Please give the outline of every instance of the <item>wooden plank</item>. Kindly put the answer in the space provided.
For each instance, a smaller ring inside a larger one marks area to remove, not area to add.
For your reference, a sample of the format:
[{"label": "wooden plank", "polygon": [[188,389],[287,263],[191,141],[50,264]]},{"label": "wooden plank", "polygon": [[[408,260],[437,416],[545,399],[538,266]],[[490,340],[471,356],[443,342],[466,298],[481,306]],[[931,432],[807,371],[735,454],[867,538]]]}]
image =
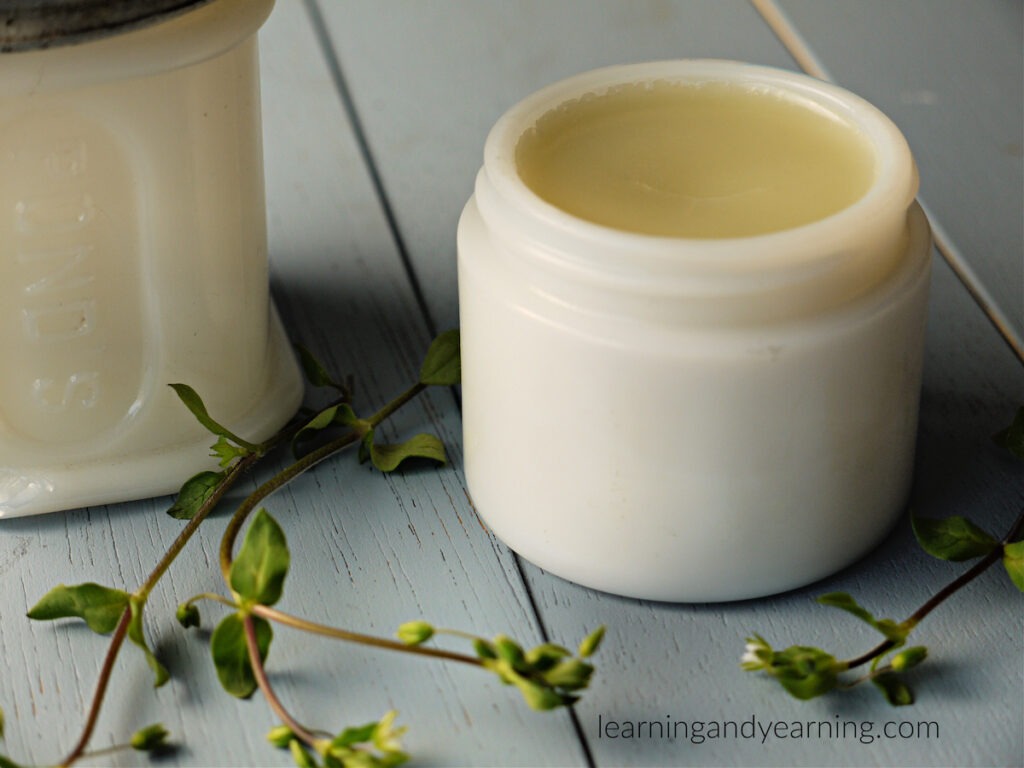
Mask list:
[{"label": "wooden plank", "polygon": [[[814,604],[813,597],[832,591],[848,591],[880,614],[901,620],[965,568],[937,561],[920,552],[905,520],[876,552],[836,576],[787,595],[735,604],[694,606],[640,603],[613,598],[568,584],[527,565],[526,572],[543,617],[564,632],[600,620],[610,628],[597,691],[578,706],[585,734],[604,764],[685,765],[985,765],[1018,763],[1024,749],[1021,739],[1024,633],[1019,593],[998,568],[934,613],[914,635],[913,643],[927,645],[933,656],[911,679],[919,699],[913,707],[893,709],[870,687],[809,702],[791,700],[774,684],[741,671],[737,665],[746,636],[757,631],[778,647],[794,644],[817,645],[847,658],[874,646],[877,635],[850,617]],[[934,280],[913,507],[925,517],[964,514],[1000,536],[1019,512],[1022,482],[1019,464],[1001,453],[989,436],[1009,419],[1024,387],[1024,374],[949,271],[939,262]],[[861,743],[857,738],[799,737],[712,740],[695,745],[684,738],[635,741],[600,736],[600,720],[663,720],[667,716],[684,721],[835,722],[837,718],[873,729],[875,737],[888,721],[938,723],[938,738],[882,739]]]},{"label": "wooden plank", "polygon": [[[337,370],[356,374],[358,405],[370,410],[403,390],[415,377],[428,335],[302,4],[280,2],[263,32],[264,111],[271,249],[275,293],[289,330]],[[542,639],[512,557],[495,543],[470,513],[458,475],[450,469],[409,470],[386,478],[346,456],[324,465],[266,503],[288,534],[294,560],[282,608],[311,619],[387,636],[403,621],[419,617],[468,631],[517,633],[528,643]],[[8,714],[6,750],[19,762],[52,763],[74,742],[105,644],[78,626],[58,627],[29,623],[22,614],[53,583],[92,580],[134,588],[181,524],[162,515],[168,500],[157,500],[5,522],[0,535],[0,583],[3,589],[0,652],[7,663],[0,679],[0,703]],[[498,755],[504,764],[578,764],[582,755],[566,712],[542,715],[530,711],[513,691],[479,670],[367,651],[279,628],[268,668],[281,696],[304,722],[333,729],[374,720],[393,707],[411,729],[404,742],[423,764],[488,764]],[[178,602],[205,590],[223,591],[216,562],[222,519],[209,521],[151,599],[149,629],[156,648],[176,674],[170,684],[153,694],[149,672],[134,649],[127,649],[93,747],[123,743],[137,726],[162,720],[183,747],[162,765],[274,765],[291,761],[262,740],[276,720],[260,698],[240,703],[219,690],[208,655],[208,633],[177,629],[172,615]],[[411,407],[384,432],[387,439],[429,429],[442,435],[459,462],[458,414],[450,393],[440,390]],[[117,765],[144,764],[147,758],[128,752],[103,759]],[[205,607],[209,627],[224,611]]]},{"label": "wooden plank", "polygon": [[544,85],[591,68],[625,62],[685,57],[733,58],[793,68],[791,60],[745,0],[721,0],[689,2],[594,0],[444,0],[426,3],[415,0],[334,0],[320,4],[388,195],[436,325],[441,329],[457,324],[454,253],[456,224],[481,163],[484,139],[494,121],[515,102]]},{"label": "wooden plank", "polygon": [[968,3],[961,0],[866,0],[857,3],[814,0],[782,0],[781,5],[808,43],[822,56],[836,81],[868,98],[892,117],[908,137],[921,170],[921,194],[1002,311],[1019,338],[1024,337],[1024,149],[1024,5],[988,0]]},{"label": "wooden plank", "polygon": [[[921,641],[931,646],[937,659],[914,678],[921,702],[913,709],[891,710],[870,688],[806,703],[791,701],[772,685],[737,669],[745,635],[758,630],[779,644],[814,643],[851,655],[873,644],[875,638],[853,620],[812,604],[812,596],[835,588],[853,592],[877,610],[898,617],[910,612],[959,569],[928,558],[916,549],[906,525],[901,525],[885,544],[863,562],[821,584],[774,599],[728,605],[674,606],[623,600],[569,585],[526,564],[525,571],[545,621],[558,635],[573,636],[599,621],[611,627],[595,689],[578,708],[583,731],[599,765],[757,765],[1012,764],[1020,761],[1021,621],[1018,594],[1000,574],[992,573],[921,627]],[[323,10],[384,183],[434,317],[443,325],[455,320],[454,226],[480,160],[480,149],[488,127],[508,104],[546,82],[600,64],[668,56],[729,56],[795,67],[743,5],[719,3],[387,3],[323,3]],[[994,530],[1007,526],[1019,507],[1020,470],[992,446],[988,435],[1010,418],[1024,388],[1021,369],[947,269],[938,263],[934,280],[914,503],[924,515],[968,514]],[[757,721],[857,722],[862,738],[791,737],[712,739],[613,739],[598,729],[610,720]],[[862,731],[871,722],[876,738],[885,721],[937,722],[939,738],[873,739]],[[921,66],[951,67],[957,52],[931,47],[926,36],[919,44],[930,48]],[[1005,231],[1018,221],[1000,202],[992,211],[994,229]],[[943,165],[932,172],[954,180],[977,169]],[[947,162],[965,159],[948,144]],[[993,702],[1004,716],[992,717]]]}]

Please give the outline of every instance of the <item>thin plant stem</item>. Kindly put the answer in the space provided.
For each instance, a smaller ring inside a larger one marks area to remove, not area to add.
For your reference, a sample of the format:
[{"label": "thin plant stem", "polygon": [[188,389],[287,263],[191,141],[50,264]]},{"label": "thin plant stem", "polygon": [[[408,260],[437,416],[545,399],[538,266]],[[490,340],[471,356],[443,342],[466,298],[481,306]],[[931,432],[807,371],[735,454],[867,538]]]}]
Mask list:
[{"label": "thin plant stem", "polygon": [[383,649],[408,653],[478,666],[482,666],[481,661],[476,657],[446,650],[403,643],[399,641],[349,631],[305,620],[264,605],[254,605],[251,610],[254,615],[300,630],[339,640]]},{"label": "thin plant stem", "polygon": [[337,452],[361,439],[363,433],[358,429],[354,429],[304,456],[263,483],[244,500],[229,520],[222,537],[219,556],[222,574],[226,583],[230,584],[230,569],[232,564],[234,544],[245,521],[249,515],[261,501],[302,474]]},{"label": "thin plant stem", "polygon": [[[301,426],[293,421],[259,446],[259,450],[245,456],[226,470],[223,477],[211,494],[179,533],[134,595],[144,603],[153,589],[198,529],[243,474],[257,464],[269,451],[290,438]],[[131,608],[127,607],[112,635],[81,734],[77,743],[60,764],[64,768],[70,766],[83,757],[94,732],[110,680],[116,659],[123,645],[131,619]]]},{"label": "thin plant stem", "polygon": [[[1024,526],[1024,511],[1022,511],[1000,545],[996,546],[969,569],[941,589],[905,620],[904,624],[909,627],[914,627],[937,607],[957,591],[972,581],[994,564],[1002,559],[1005,545],[1014,541]],[[892,640],[886,640],[867,652],[845,662],[845,668],[852,669],[869,662],[894,648],[897,644]]]},{"label": "thin plant stem", "polygon": [[395,412],[417,396],[428,387],[428,386],[418,382],[382,408],[368,420],[372,428],[376,427]]},{"label": "thin plant stem", "polygon": [[[135,594],[144,601],[201,524],[209,515],[241,475],[260,459],[261,454],[250,454],[232,466],[211,495],[194,516],[179,533],[160,560]],[[82,731],[76,744],[60,764],[64,767],[70,766],[83,756],[94,731],[112,674],[114,664],[125,639],[131,618],[131,607],[126,607],[113,634],[105,656]]]},{"label": "thin plant stem", "polygon": [[126,608],[119,621],[113,633],[97,682],[92,701],[79,739],[75,746],[61,762],[62,768],[70,766],[83,756],[94,731],[118,653],[126,637],[131,615],[130,608]]},{"label": "thin plant stem", "polygon": [[234,545],[245,521],[261,501],[302,474],[336,453],[361,440],[369,430],[377,426],[425,390],[428,386],[417,382],[366,420],[359,423],[350,431],[310,452],[265,482],[243,501],[229,521],[222,538],[219,556],[222,573],[226,583],[230,584],[230,570],[233,558]]},{"label": "thin plant stem", "polygon": [[251,615],[246,615],[243,621],[247,648],[251,666],[257,683],[266,700],[271,708],[284,725],[288,727],[296,737],[315,749],[317,740],[315,735],[294,719],[280,701],[268,679],[262,662],[254,623]]},{"label": "thin plant stem", "polygon": [[214,490],[211,496],[188,522],[166,551],[161,559],[151,572],[141,587],[136,591],[136,595],[145,599],[166,572],[199,527],[239,478],[243,474],[257,463],[266,454],[262,453],[254,453],[246,456],[226,470],[223,478]]}]

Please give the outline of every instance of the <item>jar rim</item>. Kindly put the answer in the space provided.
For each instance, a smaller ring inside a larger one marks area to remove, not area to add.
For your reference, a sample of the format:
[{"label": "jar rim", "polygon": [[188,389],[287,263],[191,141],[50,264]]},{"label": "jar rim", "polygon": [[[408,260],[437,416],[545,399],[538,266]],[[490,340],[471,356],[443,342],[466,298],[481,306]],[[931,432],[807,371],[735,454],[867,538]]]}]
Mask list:
[{"label": "jar rim", "polygon": [[[545,240],[586,243],[586,257],[575,258],[571,250],[558,256],[576,267],[621,273],[623,269],[652,278],[682,270],[709,277],[758,270],[760,274],[821,268],[822,243],[842,242],[844,233],[869,221],[872,228],[900,228],[917,193],[918,175],[908,144],[897,126],[875,106],[844,88],[796,72],[730,60],[712,59],[680,59],[620,65],[593,70],[556,82],[524,98],[505,113],[492,128],[485,144],[483,178],[506,205],[511,204],[520,222],[543,228]],[[875,161],[875,177],[865,192],[848,205],[824,217],[789,228],[737,237],[701,238],[655,235],[618,229],[580,218],[539,197],[518,174],[515,152],[520,138],[544,115],[577,98],[623,85],[666,81],[675,84],[734,84],[778,95],[841,120],[866,139]],[[628,249],[632,266],[622,265],[621,250]]]}]

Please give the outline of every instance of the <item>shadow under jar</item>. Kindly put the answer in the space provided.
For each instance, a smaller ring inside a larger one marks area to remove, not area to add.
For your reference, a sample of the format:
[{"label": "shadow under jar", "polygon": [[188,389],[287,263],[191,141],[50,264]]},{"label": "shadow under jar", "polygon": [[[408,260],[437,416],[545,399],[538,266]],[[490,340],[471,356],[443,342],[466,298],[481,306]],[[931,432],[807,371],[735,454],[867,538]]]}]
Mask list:
[{"label": "shadow under jar", "polygon": [[929,226],[915,199],[918,181],[911,153],[899,130],[873,106],[847,91],[800,74],[734,62],[693,59],[620,66],[584,73],[541,90],[509,110],[490,132],[473,196],[463,212],[458,231],[459,290],[462,343],[465,469],[470,494],[481,517],[509,547],[545,570],[586,586],[626,596],[672,601],[736,600],[776,593],[820,579],[862,557],[887,533],[905,506],[913,465],[931,248]]}]

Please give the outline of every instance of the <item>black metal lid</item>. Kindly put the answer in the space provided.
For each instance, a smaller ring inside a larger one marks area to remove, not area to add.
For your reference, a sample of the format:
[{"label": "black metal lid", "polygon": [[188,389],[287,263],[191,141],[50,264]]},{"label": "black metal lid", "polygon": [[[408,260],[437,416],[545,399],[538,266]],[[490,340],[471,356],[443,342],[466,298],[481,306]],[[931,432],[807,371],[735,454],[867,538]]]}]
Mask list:
[{"label": "black metal lid", "polygon": [[16,52],[72,44],[116,34],[157,22],[204,4],[211,0],[0,0],[0,52]]}]

